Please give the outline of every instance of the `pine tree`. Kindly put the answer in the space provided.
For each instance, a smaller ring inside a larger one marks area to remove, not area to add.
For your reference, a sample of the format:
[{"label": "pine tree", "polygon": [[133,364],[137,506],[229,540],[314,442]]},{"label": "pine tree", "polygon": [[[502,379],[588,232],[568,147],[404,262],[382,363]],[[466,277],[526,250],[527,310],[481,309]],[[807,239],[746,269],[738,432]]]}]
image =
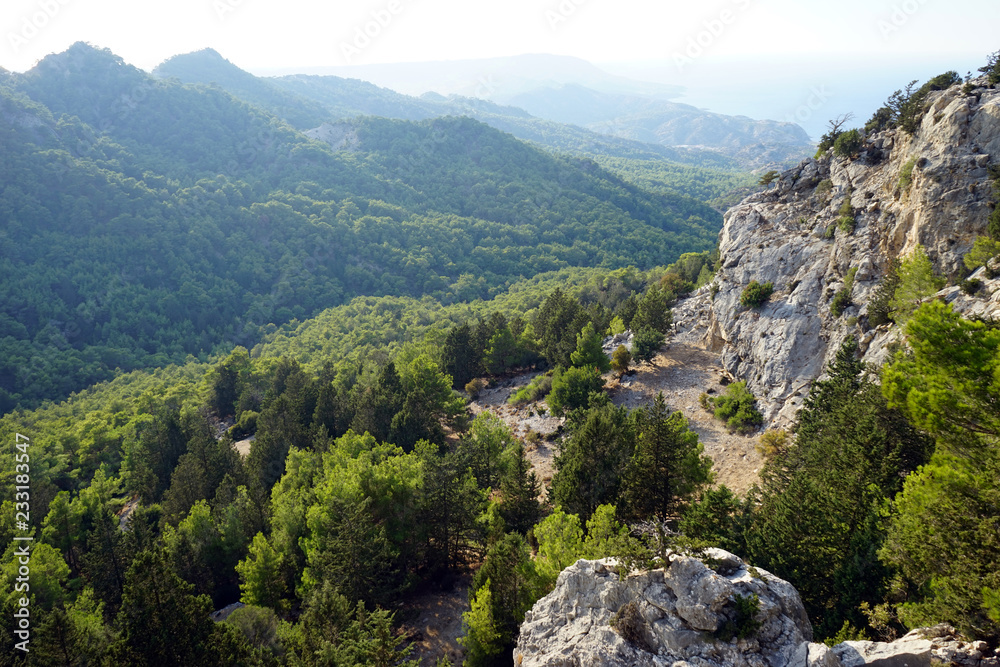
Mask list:
[{"label": "pine tree", "polygon": [[607,372],[611,367],[610,361],[603,351],[601,335],[597,334],[592,323],[588,322],[576,338],[576,350],[570,356],[572,367],[595,367],[601,372]]},{"label": "pine tree", "polygon": [[711,459],[704,455],[696,433],[689,429],[687,421],[681,412],[669,413],[662,391],[651,405],[637,412],[635,418],[637,435],[635,449],[624,475],[622,498],[619,508],[623,515],[635,520],[642,520],[654,517],[664,520],[679,516],[681,509],[700,488],[711,481]]}]

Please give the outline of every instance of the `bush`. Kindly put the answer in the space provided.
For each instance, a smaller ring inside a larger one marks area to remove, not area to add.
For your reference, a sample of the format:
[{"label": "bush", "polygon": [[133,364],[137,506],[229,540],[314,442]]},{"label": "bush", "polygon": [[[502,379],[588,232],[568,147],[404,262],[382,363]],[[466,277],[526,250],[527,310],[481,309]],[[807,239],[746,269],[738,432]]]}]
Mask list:
[{"label": "bush", "polygon": [[465,385],[465,390],[472,399],[477,399],[479,395],[487,386],[487,382],[481,378],[474,378]]},{"label": "bush", "polygon": [[989,84],[992,86],[1000,83],[1000,51],[988,55],[987,64],[983,67],[979,68],[979,71],[987,75]]},{"label": "bush", "polygon": [[239,419],[236,424],[229,429],[230,436],[235,440],[240,440],[248,437],[256,432],[259,413],[252,410],[244,410],[241,414]]},{"label": "bush", "polygon": [[645,651],[649,651],[645,637],[645,622],[635,601],[629,601],[618,610],[609,623],[625,641]]},{"label": "bush", "polygon": [[552,379],[552,386],[551,391],[547,398],[547,402],[553,413],[558,416],[589,405],[590,393],[601,392],[604,388],[604,381],[596,368],[590,367],[572,367],[566,370],[561,369],[557,370]]},{"label": "bush", "polygon": [[932,264],[923,247],[918,245],[912,254],[903,260],[898,271],[899,281],[892,299],[889,304],[895,321],[902,323],[906,321],[922,300],[932,295],[944,286],[945,280],[934,273]]},{"label": "bush", "polygon": [[836,139],[833,146],[835,155],[848,158],[856,156],[860,151],[864,144],[864,139],[861,133],[857,128],[841,133]]},{"label": "bush", "polygon": [[763,424],[763,416],[756,408],[754,396],[747,390],[745,382],[741,381],[728,386],[725,393],[715,398],[707,399],[713,408],[715,417],[725,422],[730,431],[745,434],[751,433]]},{"label": "bush", "polygon": [[908,190],[912,182],[912,172],[917,162],[917,158],[912,158],[907,161],[901,169],[900,172],[898,184],[901,190],[905,192]]},{"label": "bush", "polygon": [[770,297],[774,290],[772,282],[762,283],[756,281],[752,281],[743,291],[740,298],[740,305],[746,307],[757,308],[764,304]]},{"label": "bush", "polygon": [[963,292],[968,295],[973,295],[980,290],[983,284],[981,280],[978,279],[964,280],[960,285]]},{"label": "bush", "polygon": [[873,328],[893,321],[890,304],[900,280],[898,266],[893,258],[890,262],[885,278],[875,289],[869,302],[868,311],[868,322]]},{"label": "bush", "polygon": [[734,638],[747,639],[753,636],[762,626],[762,622],[758,617],[760,609],[760,601],[758,595],[752,593],[746,596],[735,595],[733,618],[727,620],[720,628],[717,633],[717,637],[724,642],[730,641]]},{"label": "bush", "polygon": [[854,278],[857,272],[857,268],[855,267],[849,270],[845,278],[844,284],[840,290],[836,293],[831,304],[831,313],[835,318],[840,316],[843,312],[851,303],[851,293],[853,289]]},{"label": "bush", "polygon": [[783,429],[778,430],[768,430],[759,436],[755,449],[765,458],[769,458],[780,452],[785,450],[790,444],[790,437],[788,432]]},{"label": "bush", "polygon": [[629,350],[623,345],[619,345],[612,355],[611,364],[612,369],[617,373],[620,378],[626,374],[632,361],[632,356]]},{"label": "bush", "polygon": [[972,248],[963,258],[963,262],[970,271],[974,271],[980,267],[985,265],[1000,254],[1000,241],[996,241],[987,237],[978,237]]},{"label": "bush", "polygon": [[632,353],[633,359],[637,362],[651,362],[658,351],[664,344],[664,335],[656,330],[645,328],[647,329],[641,329],[634,334],[632,345]]},{"label": "bush", "polygon": [[820,197],[826,197],[831,193],[833,188],[833,184],[831,179],[824,179],[818,183],[815,190],[815,194]]},{"label": "bush", "polygon": [[552,386],[552,378],[551,374],[541,374],[532,379],[530,383],[516,392],[507,402],[512,405],[519,405],[540,400],[544,398],[550,393]]},{"label": "bush", "polygon": [[774,170],[770,170],[761,176],[759,181],[759,185],[767,187],[774,181],[779,177],[780,173]]}]

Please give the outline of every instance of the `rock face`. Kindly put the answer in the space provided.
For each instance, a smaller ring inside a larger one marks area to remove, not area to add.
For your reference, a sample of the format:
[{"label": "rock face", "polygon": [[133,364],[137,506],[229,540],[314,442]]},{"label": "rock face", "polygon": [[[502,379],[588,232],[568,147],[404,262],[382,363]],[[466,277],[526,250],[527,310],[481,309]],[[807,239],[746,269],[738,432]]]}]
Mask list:
[{"label": "rock face", "polygon": [[[721,354],[723,366],[735,379],[746,380],[766,418],[776,426],[791,422],[812,380],[820,375],[846,336],[855,334],[867,361],[879,364],[887,358],[889,345],[900,336],[897,329],[884,325],[878,329],[868,326],[868,303],[892,259],[904,257],[922,244],[940,274],[954,278],[963,271],[962,258],[979,235],[985,234],[991,209],[992,183],[987,168],[1000,163],[1000,89],[988,89],[981,78],[970,94],[960,85],[929,95],[922,123],[912,136],[897,129],[871,136],[854,160],[826,155],[818,160],[811,159],[782,174],[770,189],[754,194],[727,212],[720,238],[721,269],[716,276],[714,298],[707,286],[678,306],[674,314],[678,336],[699,341]],[[963,313],[1000,317],[1000,280],[988,280],[975,297],[965,296],[957,286],[940,293]],[[774,295],[758,310],[738,304],[745,287],[752,281],[774,283]],[[856,270],[850,304],[838,318],[831,313],[831,302],[852,269]]]},{"label": "rock face", "polygon": [[[609,667],[613,666],[670,667],[678,665],[779,667],[795,664],[806,665],[812,630],[798,594],[790,584],[764,571],[750,569],[737,557],[722,550],[709,550],[714,570],[693,557],[673,556],[667,568],[633,574],[620,582],[612,560],[579,561],[560,574],[554,591],[540,600],[526,616],[514,654],[514,664],[523,667]],[[739,619],[735,596],[745,597],[758,596],[760,627],[747,638],[728,638]],[[616,629],[610,624],[617,614],[619,618]],[[629,606],[636,612],[629,621]]]},{"label": "rock face", "polygon": [[[892,643],[861,641],[844,642],[832,648],[812,642],[812,630],[797,592],[790,584],[764,571],[747,567],[738,557],[718,549],[707,550],[709,566],[696,558],[674,555],[667,568],[633,574],[620,581],[613,559],[578,561],[560,574],[554,590],[535,604],[525,617],[512,661],[518,667],[783,667],[928,667],[933,664],[947,664],[962,667],[1000,667],[1000,657],[983,642],[962,642],[950,626],[916,630]],[[760,624],[743,638],[732,636],[741,625],[736,596],[746,599],[755,594],[760,604],[753,618]]]}]

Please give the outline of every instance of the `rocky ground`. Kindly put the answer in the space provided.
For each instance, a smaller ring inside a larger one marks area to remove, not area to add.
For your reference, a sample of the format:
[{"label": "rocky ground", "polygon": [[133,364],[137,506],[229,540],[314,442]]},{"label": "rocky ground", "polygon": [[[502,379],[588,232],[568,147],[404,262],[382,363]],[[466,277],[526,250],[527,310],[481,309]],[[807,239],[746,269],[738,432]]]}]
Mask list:
[{"label": "rocky ground", "polygon": [[[669,408],[683,412],[713,461],[717,484],[725,484],[738,493],[745,493],[756,480],[764,460],[755,449],[756,436],[747,437],[729,433],[723,424],[699,406],[699,395],[704,392],[717,395],[723,391],[725,379],[717,356],[689,342],[668,344],[654,359],[652,364],[641,364],[620,383],[610,374],[606,375],[610,396],[615,404],[634,408],[651,402],[659,392],[663,392]],[[502,381],[484,392],[470,405],[474,415],[487,409],[498,415],[522,440],[531,430],[544,436],[535,444],[528,443],[527,454],[540,480],[547,486],[555,472],[554,460],[559,445],[545,437],[556,433],[565,420],[549,415],[544,402],[515,407],[507,404],[507,399],[520,388],[528,384],[535,374],[525,374]]]}]

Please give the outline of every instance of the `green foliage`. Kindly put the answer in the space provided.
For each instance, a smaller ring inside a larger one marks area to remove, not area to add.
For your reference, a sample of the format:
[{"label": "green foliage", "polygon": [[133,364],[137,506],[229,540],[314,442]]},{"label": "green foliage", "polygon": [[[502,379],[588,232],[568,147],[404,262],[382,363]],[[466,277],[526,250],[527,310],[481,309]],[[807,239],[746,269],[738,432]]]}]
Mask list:
[{"label": "green foliage", "polygon": [[747,553],[744,532],[746,519],[749,514],[749,507],[726,486],[722,485],[717,488],[702,491],[697,501],[692,503],[685,511],[678,527],[681,533],[685,536],[734,553]]},{"label": "green foliage", "polygon": [[877,385],[864,374],[864,366],[856,359],[857,342],[848,337],[828,370],[829,380],[815,382],[799,414],[794,444],[768,459],[761,473],[761,488],[745,533],[749,557],[757,564],[790,581],[799,592],[819,637],[834,635],[846,619],[859,628],[867,623],[858,610],[860,602],[880,603],[890,572],[878,562],[877,554],[884,538],[884,505],[901,489],[902,478],[927,460],[931,443],[885,402]]},{"label": "green foliage", "polygon": [[894,322],[904,323],[910,317],[921,301],[941,289],[946,281],[935,274],[932,264],[923,247],[918,245],[910,255],[903,259],[898,270],[899,283],[889,304]]},{"label": "green foliage", "polygon": [[560,572],[584,555],[583,532],[579,517],[574,514],[567,514],[558,508],[537,525],[533,531],[539,546],[535,564],[536,569],[548,588],[553,587]]},{"label": "green foliage", "polygon": [[822,199],[824,199],[828,197],[832,191],[833,187],[832,179],[824,179],[818,183],[815,190],[815,194]]},{"label": "green foliage", "polygon": [[831,315],[838,318],[848,306],[851,305],[851,293],[853,289],[854,279],[857,272],[857,267],[851,267],[845,277],[843,286],[836,293],[831,303]]},{"label": "green foliage", "polygon": [[852,158],[857,156],[864,144],[864,138],[861,132],[857,129],[853,129],[839,134],[834,142],[833,146],[834,154],[840,157]]},{"label": "green foliage", "polygon": [[974,271],[980,267],[988,264],[991,260],[1000,255],[1000,240],[996,240],[983,236],[977,238],[972,248],[963,258],[963,262],[970,271]]},{"label": "green foliage", "polygon": [[597,368],[589,367],[573,367],[566,369],[558,368],[552,378],[552,389],[546,401],[553,414],[562,415],[578,409],[587,407],[590,403],[592,394],[602,392],[604,388],[604,381]]},{"label": "green foliage", "polygon": [[875,327],[894,321],[892,315],[891,302],[900,283],[901,277],[899,271],[899,266],[895,258],[890,257],[885,277],[874,290],[868,304],[868,322],[870,326]]},{"label": "green foliage", "polygon": [[624,324],[623,320],[618,316],[612,317],[612,319],[608,332],[612,335],[616,335],[624,333],[627,329]]},{"label": "green foliage", "polygon": [[908,191],[912,181],[912,173],[917,163],[917,158],[914,157],[908,160],[903,166],[900,171],[898,183],[899,188],[904,192]]},{"label": "green foliage", "polygon": [[635,427],[626,409],[604,403],[591,408],[571,424],[569,436],[564,440],[555,461],[556,471],[551,483],[550,496],[552,504],[587,520],[602,505],[615,503],[620,494],[623,475],[635,448]]},{"label": "green foliage", "polygon": [[856,223],[854,210],[851,203],[850,190],[839,210],[838,227],[845,234],[850,234],[854,229]]},{"label": "green foliage", "polygon": [[755,280],[746,286],[741,294],[739,302],[741,306],[751,308],[758,308],[764,304],[770,297],[774,290],[773,283],[769,282],[761,284]]},{"label": "green foliage", "polygon": [[603,373],[611,369],[611,362],[602,350],[602,337],[596,332],[592,323],[588,322],[576,337],[576,350],[570,356],[572,367],[594,367]]},{"label": "green foliage", "polygon": [[762,186],[767,187],[778,178],[780,174],[774,170],[769,170],[760,177],[758,184]]},{"label": "green foliage", "polygon": [[470,612],[463,612],[462,618],[466,633],[458,641],[467,649],[463,665],[467,667],[487,667],[493,663],[504,647],[501,641],[501,634],[497,629],[493,614],[493,603],[489,580],[488,578],[472,599]]},{"label": "green foliage", "polygon": [[611,359],[611,366],[620,379],[628,372],[632,359],[631,353],[624,345],[620,345],[615,350]]},{"label": "green foliage", "polygon": [[283,558],[267,540],[262,533],[256,533],[246,558],[237,564],[236,571],[240,577],[241,600],[244,604],[280,610],[280,601],[284,595],[285,585],[282,578]]},{"label": "green foliage", "polygon": [[512,405],[521,405],[542,400],[551,392],[552,386],[552,375],[548,373],[538,375],[532,379],[530,383],[516,392],[508,399],[508,403]]},{"label": "green foliage", "polygon": [[703,486],[711,481],[711,459],[704,455],[704,449],[681,412],[669,413],[664,396],[660,392],[651,405],[635,411],[634,416],[636,435],[635,448],[622,479],[622,491],[619,512],[634,522],[656,517],[662,520],[677,514]]},{"label": "green foliage", "polygon": [[738,432],[746,434],[754,431],[763,424],[763,415],[756,409],[756,400],[746,387],[746,382],[740,381],[727,386],[726,390],[722,395],[712,398],[706,397],[706,401],[711,408],[715,417],[725,422],[731,432]]},{"label": "green foliage", "polygon": [[652,329],[645,328],[637,330],[634,335],[632,343],[632,350],[635,361],[639,363],[645,362],[650,364],[664,343],[664,338],[663,334]]},{"label": "green foliage", "polygon": [[877,110],[873,116],[865,125],[865,131],[871,133],[899,127],[909,134],[913,134],[918,128],[923,116],[926,100],[930,93],[946,89],[962,81],[957,72],[950,71],[929,80],[919,88],[916,88],[917,80],[912,81],[903,89],[895,91],[888,99],[883,107]]},{"label": "green foliage", "polygon": [[1000,50],[991,54],[987,58],[987,63],[977,71],[984,73],[987,76],[989,85],[993,86],[1000,83]]},{"label": "green foliage", "polygon": [[728,642],[735,638],[746,639],[752,638],[764,623],[758,616],[760,611],[760,603],[759,596],[754,593],[744,596],[737,594],[734,597],[733,619],[727,619],[715,634],[722,642]]},{"label": "green foliage", "polygon": [[670,306],[674,299],[673,295],[654,285],[645,292],[639,301],[637,310],[634,317],[630,323],[630,327],[635,331],[643,329],[650,329],[666,335],[671,328],[672,320]]}]

